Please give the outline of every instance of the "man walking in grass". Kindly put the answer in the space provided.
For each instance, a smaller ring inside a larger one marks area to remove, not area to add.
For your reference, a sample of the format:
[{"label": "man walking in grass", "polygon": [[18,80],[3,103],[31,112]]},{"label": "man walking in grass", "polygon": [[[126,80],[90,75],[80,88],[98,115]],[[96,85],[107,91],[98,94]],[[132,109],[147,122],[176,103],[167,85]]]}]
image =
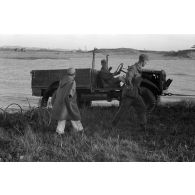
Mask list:
[{"label": "man walking in grass", "polygon": [[123,81],[125,84],[125,85],[122,92],[122,99],[120,107],[113,120],[112,123],[113,126],[116,126],[118,122],[124,114],[125,110],[132,106],[133,106],[138,116],[140,124],[141,129],[144,130],[146,129],[146,121],[147,123],[146,116],[146,106],[140,94],[140,90],[139,87],[141,82],[141,78],[142,68],[143,67],[145,66],[148,60],[148,59],[147,55],[143,54],[142,53],[139,57],[139,61],[133,65],[128,67],[128,73],[127,71],[126,76],[123,80]]},{"label": "man walking in grass", "polygon": [[71,121],[73,128],[76,132],[83,131],[83,127],[81,123],[81,118],[79,110],[77,104],[76,85],[75,78],[75,73],[76,73],[74,68],[69,68],[67,71],[67,75],[64,76],[61,80],[58,87],[57,91],[52,99],[53,108],[52,111],[52,118],[58,121],[58,123],[56,131],[58,134],[64,134],[65,125],[67,120]]}]

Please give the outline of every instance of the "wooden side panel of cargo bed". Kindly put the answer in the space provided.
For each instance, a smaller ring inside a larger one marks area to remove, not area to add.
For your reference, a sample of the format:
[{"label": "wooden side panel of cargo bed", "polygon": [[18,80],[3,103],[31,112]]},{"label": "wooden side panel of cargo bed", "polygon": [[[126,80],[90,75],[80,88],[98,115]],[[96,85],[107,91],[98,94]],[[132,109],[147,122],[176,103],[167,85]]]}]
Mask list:
[{"label": "wooden side panel of cargo bed", "polygon": [[[66,74],[67,70],[68,69],[59,69],[57,70],[33,70],[31,71],[32,77],[31,85],[33,89],[34,88],[44,89],[46,88],[53,83],[53,82],[58,81]],[[89,69],[76,69],[76,78],[77,88],[90,88],[91,86],[91,69],[87,68]]]}]

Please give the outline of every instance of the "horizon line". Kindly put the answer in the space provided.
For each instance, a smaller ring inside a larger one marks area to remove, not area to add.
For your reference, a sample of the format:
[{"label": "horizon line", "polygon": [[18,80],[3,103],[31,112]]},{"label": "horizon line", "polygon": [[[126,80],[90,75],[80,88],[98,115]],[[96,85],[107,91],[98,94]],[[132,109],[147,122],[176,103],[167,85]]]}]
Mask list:
[{"label": "horizon line", "polygon": [[[52,50],[56,50],[73,51],[80,51],[78,50],[86,52],[93,51],[93,49],[88,50],[86,49],[77,48],[73,49],[62,48],[52,47],[54,48],[48,47],[49,48],[45,47],[26,46],[18,45],[2,45],[1,47],[0,45],[0,50],[1,48],[8,49],[15,49],[19,48],[32,49],[38,50],[39,49]],[[138,49],[126,47],[114,47],[110,48],[108,47],[104,48],[100,48],[94,47],[94,49],[103,50],[103,49],[106,50],[117,49],[115,50],[120,49],[125,49],[141,51],[147,51],[156,52],[154,51],[161,52],[171,52],[176,51],[191,50],[195,50],[195,47],[193,46],[190,48],[186,49],[170,50],[156,50],[144,49],[146,48],[142,49]]]}]

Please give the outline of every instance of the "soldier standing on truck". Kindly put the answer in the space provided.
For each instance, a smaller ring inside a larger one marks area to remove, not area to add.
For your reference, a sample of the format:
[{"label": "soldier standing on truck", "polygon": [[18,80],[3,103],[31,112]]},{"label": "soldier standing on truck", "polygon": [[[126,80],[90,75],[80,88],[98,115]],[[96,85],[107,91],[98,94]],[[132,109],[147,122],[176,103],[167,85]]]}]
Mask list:
[{"label": "soldier standing on truck", "polygon": [[138,116],[140,122],[140,126],[142,130],[146,130],[146,122],[147,124],[146,115],[146,106],[140,94],[140,90],[139,87],[141,82],[141,78],[142,66],[143,68],[146,64],[148,60],[148,56],[144,54],[141,54],[139,57],[139,61],[133,65],[128,67],[128,71],[125,78],[124,77],[123,81],[125,84],[125,85],[122,92],[122,99],[120,107],[113,120],[112,123],[113,126],[116,126],[118,122],[121,118],[126,109],[127,109],[131,106],[133,106]]},{"label": "soldier standing on truck", "polygon": [[120,75],[120,72],[116,72],[112,73],[110,72],[111,68],[112,67],[108,68],[107,63],[105,59],[102,59],[101,61],[101,65],[102,67],[99,74],[100,80],[102,84],[102,87],[111,87],[109,88],[116,87],[120,87],[120,82],[122,81],[120,76],[115,78],[114,76],[118,75],[119,73]]},{"label": "soldier standing on truck", "polygon": [[83,130],[83,126],[82,126],[80,113],[77,104],[76,90],[75,73],[75,69],[70,67],[67,71],[67,75],[64,76],[61,80],[58,87],[57,91],[52,99],[53,108],[52,109],[52,118],[58,121],[58,123],[56,131],[58,134],[64,134],[65,125],[67,120],[71,121],[72,127],[73,125],[74,130],[78,132]]}]

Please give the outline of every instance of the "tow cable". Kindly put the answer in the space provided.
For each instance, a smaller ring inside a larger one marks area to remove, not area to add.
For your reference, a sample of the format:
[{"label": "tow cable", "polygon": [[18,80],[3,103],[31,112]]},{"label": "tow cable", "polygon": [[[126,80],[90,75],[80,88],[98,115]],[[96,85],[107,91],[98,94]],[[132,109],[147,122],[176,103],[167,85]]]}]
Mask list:
[{"label": "tow cable", "polygon": [[188,96],[195,97],[195,95],[191,95],[181,94],[167,93],[163,93],[162,96]]}]

